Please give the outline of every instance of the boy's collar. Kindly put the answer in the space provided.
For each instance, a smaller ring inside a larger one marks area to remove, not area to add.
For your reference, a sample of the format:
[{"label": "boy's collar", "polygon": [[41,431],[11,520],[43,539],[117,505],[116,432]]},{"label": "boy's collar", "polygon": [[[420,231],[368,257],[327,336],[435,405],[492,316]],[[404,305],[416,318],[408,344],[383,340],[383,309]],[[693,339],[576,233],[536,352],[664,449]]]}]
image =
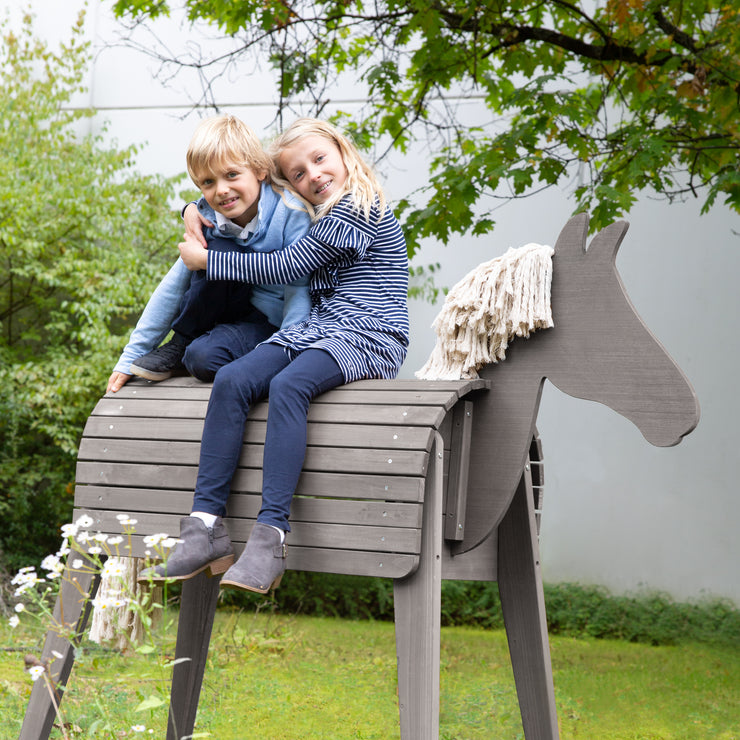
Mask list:
[{"label": "boy's collar", "polygon": [[232,236],[242,239],[246,239],[258,229],[259,215],[256,215],[246,226],[242,227],[224,216],[220,212],[215,212],[216,224],[219,230]]}]

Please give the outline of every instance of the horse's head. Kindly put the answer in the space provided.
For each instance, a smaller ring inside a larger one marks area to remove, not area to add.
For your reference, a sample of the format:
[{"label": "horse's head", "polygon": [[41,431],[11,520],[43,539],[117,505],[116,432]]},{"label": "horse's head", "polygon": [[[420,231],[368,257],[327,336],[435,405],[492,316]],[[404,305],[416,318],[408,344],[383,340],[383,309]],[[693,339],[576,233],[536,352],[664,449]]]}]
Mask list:
[{"label": "horse's head", "polygon": [[637,314],[625,290],[615,264],[616,253],[628,228],[627,222],[616,222],[598,233],[586,250],[588,215],[580,214],[568,222],[557,240],[553,262],[552,306],[555,328],[541,333],[548,346],[547,378],[559,389],[572,396],[601,402],[633,422],[649,442],[658,446],[674,446],[697,425],[699,418],[699,405],[692,387],[680,369]]}]

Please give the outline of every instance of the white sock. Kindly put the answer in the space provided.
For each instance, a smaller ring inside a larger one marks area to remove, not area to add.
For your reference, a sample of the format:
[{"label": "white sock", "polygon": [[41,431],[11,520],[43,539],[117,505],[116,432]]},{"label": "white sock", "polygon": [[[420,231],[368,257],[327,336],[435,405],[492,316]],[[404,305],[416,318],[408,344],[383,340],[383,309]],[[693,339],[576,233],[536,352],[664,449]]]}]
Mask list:
[{"label": "white sock", "polygon": [[285,540],[285,531],[279,528],[274,525],[268,525],[280,533],[280,537],[281,537],[280,543],[283,544]]},{"label": "white sock", "polygon": [[209,513],[203,512],[193,512],[189,515],[196,518],[198,518],[203,521],[208,528],[212,528],[215,523],[217,516]]}]

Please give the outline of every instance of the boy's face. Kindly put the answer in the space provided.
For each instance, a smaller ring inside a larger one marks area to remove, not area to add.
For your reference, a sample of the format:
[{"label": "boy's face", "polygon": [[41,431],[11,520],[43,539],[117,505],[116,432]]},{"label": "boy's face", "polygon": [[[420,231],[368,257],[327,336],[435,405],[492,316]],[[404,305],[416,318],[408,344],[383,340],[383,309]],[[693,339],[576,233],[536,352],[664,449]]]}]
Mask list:
[{"label": "boy's face", "polygon": [[291,185],[301,196],[313,205],[319,205],[325,202],[339,190],[344,189],[348,174],[340,150],[333,141],[318,135],[311,135],[299,140],[291,146],[284,149],[279,156],[280,168]]},{"label": "boy's face", "polygon": [[213,171],[209,172],[198,178],[198,185],[209,205],[216,211],[240,226],[244,227],[257,215],[261,183],[267,173],[257,173],[243,165],[222,164],[215,167]]}]

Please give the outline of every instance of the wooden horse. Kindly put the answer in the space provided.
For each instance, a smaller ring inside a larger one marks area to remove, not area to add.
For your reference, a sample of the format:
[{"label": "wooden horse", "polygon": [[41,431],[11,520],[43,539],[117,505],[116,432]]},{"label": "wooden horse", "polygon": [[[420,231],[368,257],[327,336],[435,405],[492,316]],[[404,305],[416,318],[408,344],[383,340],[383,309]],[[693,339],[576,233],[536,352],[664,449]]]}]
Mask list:
[{"label": "wooden horse", "polygon": [[[289,544],[288,568],[391,576],[394,582],[401,735],[404,740],[435,740],[439,734],[440,580],[497,580],[526,740],[550,740],[558,735],[534,510],[532,462],[540,463],[535,423],[545,377],[569,395],[602,402],[635,423],[651,444],[674,445],[698,424],[699,410],[695,394],[683,374],[639,318],[624,291],[614,259],[628,226],[620,221],[598,233],[586,250],[588,216],[579,214],[567,223],[554,246],[552,304],[555,327],[512,342],[504,362],[481,369],[481,379],[470,381],[359,381],[316,398],[309,419],[309,452],[291,518],[295,524]],[[132,385],[115,396],[102,399],[88,423],[80,450],[75,514],[90,513],[100,531],[117,534],[115,512],[135,513],[142,534],[165,531],[189,510],[203,415],[210,388],[191,380]],[[201,574],[184,586],[167,738],[180,738],[192,733],[218,593],[218,581]],[[243,468],[235,477],[227,522],[237,549],[242,548],[259,504],[260,445],[264,440],[264,408],[256,407],[246,430]],[[53,707],[39,681],[33,690],[20,740],[46,738],[53,720]],[[71,644],[50,633],[42,657],[61,655],[52,666],[60,696],[75,657]],[[72,589],[56,608],[82,634],[86,619],[85,606]]]}]

